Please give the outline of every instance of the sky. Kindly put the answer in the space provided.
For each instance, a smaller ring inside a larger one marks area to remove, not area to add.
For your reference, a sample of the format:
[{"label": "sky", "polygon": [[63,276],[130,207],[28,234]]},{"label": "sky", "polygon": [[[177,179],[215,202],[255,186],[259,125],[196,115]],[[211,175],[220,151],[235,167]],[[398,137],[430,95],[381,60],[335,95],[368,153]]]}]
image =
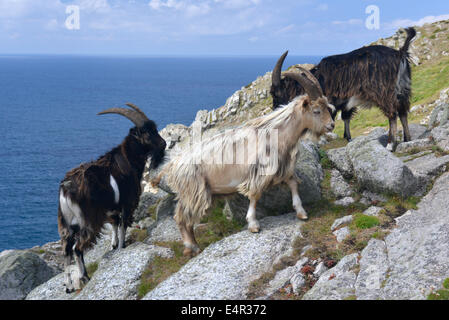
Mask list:
[{"label": "sky", "polygon": [[[278,55],[289,48],[291,55],[316,55],[320,56],[348,52],[383,37],[391,36],[398,28],[426,23],[449,18],[449,4],[447,0],[417,1],[331,0],[0,0],[0,54],[68,54],[101,55],[190,56],[251,56]],[[378,8],[379,26],[374,25],[373,11],[365,12],[372,4]],[[73,6],[79,9],[79,19],[74,15]],[[369,29],[366,24],[367,20],[371,23]]]}]

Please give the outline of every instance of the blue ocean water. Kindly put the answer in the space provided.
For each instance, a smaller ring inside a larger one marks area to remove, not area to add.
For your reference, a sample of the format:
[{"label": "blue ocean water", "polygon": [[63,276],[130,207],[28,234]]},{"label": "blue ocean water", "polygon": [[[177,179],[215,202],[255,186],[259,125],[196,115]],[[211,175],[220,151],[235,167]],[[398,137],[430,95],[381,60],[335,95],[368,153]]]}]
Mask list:
[{"label": "blue ocean water", "polygon": [[[156,121],[160,130],[170,123],[191,124],[198,110],[215,108],[223,105],[228,97],[241,88],[273,68],[278,57],[210,58],[165,58],[117,57],[35,56],[0,56],[0,251],[7,249],[23,249],[59,239],[57,231],[57,216],[58,184],[68,170],[83,162],[94,160],[122,141],[132,124],[127,119],[113,115],[98,117],[98,112],[111,107],[123,106],[127,101],[136,104],[152,119]],[[285,64],[287,66],[298,63],[316,63],[320,57],[289,57]]]}]

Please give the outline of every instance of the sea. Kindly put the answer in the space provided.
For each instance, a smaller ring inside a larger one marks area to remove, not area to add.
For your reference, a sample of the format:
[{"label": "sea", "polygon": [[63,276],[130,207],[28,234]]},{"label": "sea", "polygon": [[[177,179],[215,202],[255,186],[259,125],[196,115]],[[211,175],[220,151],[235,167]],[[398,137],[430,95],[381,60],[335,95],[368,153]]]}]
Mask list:
[{"label": "sea", "polygon": [[[128,101],[137,104],[158,126],[159,130],[171,123],[191,124],[195,118],[197,111],[203,109],[211,110],[223,105],[233,93],[273,68],[278,58],[274,56],[244,57],[149,57],[22,55],[0,55],[0,251],[8,249],[24,249],[58,240],[57,224],[58,184],[67,171],[83,162],[94,160],[122,142],[133,123],[117,115],[96,116],[97,113],[108,108],[124,106]],[[301,63],[317,63],[321,57],[289,56],[284,66]]]}]

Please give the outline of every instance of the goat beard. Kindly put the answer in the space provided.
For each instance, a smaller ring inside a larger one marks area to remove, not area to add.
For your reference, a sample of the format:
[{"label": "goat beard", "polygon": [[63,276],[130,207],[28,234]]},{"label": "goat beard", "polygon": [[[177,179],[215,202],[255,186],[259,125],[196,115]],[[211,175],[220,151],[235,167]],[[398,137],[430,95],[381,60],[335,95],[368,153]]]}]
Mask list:
[{"label": "goat beard", "polygon": [[318,143],[320,135],[317,134],[310,130],[308,130],[301,136],[300,140],[306,141],[310,141],[314,143]]},{"label": "goat beard", "polygon": [[162,162],[164,161],[165,157],[165,150],[162,150],[164,151],[151,153],[150,152],[149,156],[151,160],[150,163],[150,168],[153,169],[157,169]]}]

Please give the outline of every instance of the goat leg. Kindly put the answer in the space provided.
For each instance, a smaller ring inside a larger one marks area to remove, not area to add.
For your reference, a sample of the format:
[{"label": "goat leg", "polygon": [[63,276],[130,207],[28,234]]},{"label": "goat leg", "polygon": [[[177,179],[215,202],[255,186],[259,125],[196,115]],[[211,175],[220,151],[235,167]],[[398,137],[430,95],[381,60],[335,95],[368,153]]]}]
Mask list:
[{"label": "goat leg", "polygon": [[402,123],[403,130],[404,136],[404,142],[408,142],[412,140],[408,124],[408,117],[406,112],[405,114],[401,114],[399,115],[401,123]]},{"label": "goat leg", "polygon": [[[90,280],[86,270],[85,265],[83,253],[83,251],[77,248],[75,248],[75,260],[77,264],[79,271],[79,276],[80,276],[79,280],[79,284],[80,286],[84,286]],[[78,288],[76,289],[80,289],[82,288]]]},{"label": "goat leg", "polygon": [[73,238],[68,238],[70,239],[63,239],[62,242],[62,247],[64,254],[64,284],[66,288],[66,293],[71,293],[75,291],[71,277],[71,272],[70,267],[72,259],[73,251],[72,244],[73,246]]},{"label": "goat leg", "polygon": [[397,116],[395,115],[394,117],[389,119],[389,123],[390,125],[388,142],[387,149],[388,150],[392,152],[394,152],[396,149],[398,143],[397,142]]},{"label": "goat leg", "polygon": [[256,218],[256,208],[257,202],[260,197],[250,197],[250,203],[247,214],[246,219],[248,223],[248,230],[252,233],[259,233],[260,231],[260,225]]},{"label": "goat leg", "polygon": [[199,253],[200,249],[196,241],[194,234],[194,229],[192,224],[192,226],[188,226],[183,222],[179,223],[178,224],[179,230],[180,230],[183,241],[185,248],[183,252],[183,256],[191,257],[195,256]]},{"label": "goat leg", "polygon": [[304,208],[303,208],[301,200],[299,196],[298,189],[298,182],[293,178],[291,178],[291,179],[287,181],[287,183],[291,191],[292,196],[293,206],[296,212],[297,218],[301,220],[307,220],[308,216]]}]

